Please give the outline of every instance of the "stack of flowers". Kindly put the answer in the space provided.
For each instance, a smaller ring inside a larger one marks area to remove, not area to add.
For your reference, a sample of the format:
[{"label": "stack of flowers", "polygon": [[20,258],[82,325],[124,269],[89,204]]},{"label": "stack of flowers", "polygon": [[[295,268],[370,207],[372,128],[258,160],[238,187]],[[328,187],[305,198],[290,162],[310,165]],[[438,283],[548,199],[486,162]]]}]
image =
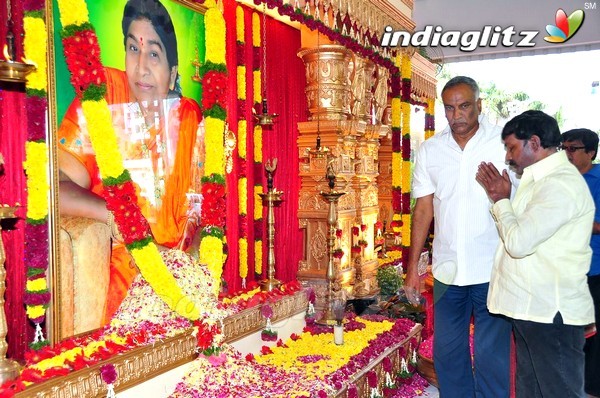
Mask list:
[{"label": "stack of flowers", "polygon": [[261,341],[277,341],[278,334],[277,331],[272,328],[271,319],[273,315],[273,311],[271,307],[267,302],[261,308],[261,313],[266,319],[266,324],[265,328],[261,331]]},{"label": "stack of flowers", "polygon": [[225,361],[216,367],[205,358],[200,357],[193,362],[192,369],[176,387],[171,398],[189,398],[193,397],[212,398],[220,397],[237,398],[260,397],[315,397],[318,391],[334,392],[324,382],[307,379],[303,373],[271,365],[257,363],[251,360],[251,356],[245,358],[229,345],[224,345],[221,352],[225,355]]},{"label": "stack of flowers", "polygon": [[192,322],[188,319],[173,311],[142,277],[138,276],[109,325],[91,334],[63,341],[52,347],[47,346],[37,351],[30,352],[26,358],[27,362],[18,379],[7,383],[0,388],[0,396],[9,397],[29,385],[51,379],[89,366],[136,347],[145,346],[175,335],[195,326],[199,350],[208,356],[218,354],[223,337],[220,325],[223,319],[229,314],[215,298],[212,292],[212,280],[206,267],[193,261],[190,256],[180,251],[171,250],[161,253],[169,273],[173,275],[183,293],[189,296],[193,304],[201,310],[201,321]]}]

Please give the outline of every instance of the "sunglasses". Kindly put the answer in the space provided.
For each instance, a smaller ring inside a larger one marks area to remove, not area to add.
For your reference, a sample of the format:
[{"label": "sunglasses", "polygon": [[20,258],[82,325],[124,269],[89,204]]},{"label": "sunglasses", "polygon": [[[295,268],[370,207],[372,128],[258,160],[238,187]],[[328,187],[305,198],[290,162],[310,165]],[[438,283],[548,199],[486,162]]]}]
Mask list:
[{"label": "sunglasses", "polygon": [[581,149],[585,149],[585,146],[568,146],[562,145],[561,148],[562,150],[566,150],[567,152],[572,153],[576,152],[576,151]]}]

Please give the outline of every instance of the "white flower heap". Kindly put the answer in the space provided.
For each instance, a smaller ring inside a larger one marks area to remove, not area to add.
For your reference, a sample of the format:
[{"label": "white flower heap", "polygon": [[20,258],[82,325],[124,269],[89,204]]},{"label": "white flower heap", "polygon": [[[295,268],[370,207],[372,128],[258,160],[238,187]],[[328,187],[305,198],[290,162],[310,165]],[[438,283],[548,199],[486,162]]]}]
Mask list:
[{"label": "white flower heap", "polygon": [[[158,327],[165,330],[165,334],[158,333],[156,337],[169,337],[175,335],[191,326],[191,322],[170,309],[174,303],[167,303],[164,298],[159,297],[154,290],[142,276],[138,275],[134,280],[126,296],[111,321],[110,328],[115,332],[126,335],[128,331],[141,330],[152,330]],[[221,322],[228,314],[219,304],[212,285],[212,279],[206,266],[195,261],[190,255],[178,250],[170,250],[160,253],[168,269],[175,279],[182,291],[200,311],[200,318],[206,325],[214,325]],[[215,336],[217,345],[223,338],[223,334]]]}]

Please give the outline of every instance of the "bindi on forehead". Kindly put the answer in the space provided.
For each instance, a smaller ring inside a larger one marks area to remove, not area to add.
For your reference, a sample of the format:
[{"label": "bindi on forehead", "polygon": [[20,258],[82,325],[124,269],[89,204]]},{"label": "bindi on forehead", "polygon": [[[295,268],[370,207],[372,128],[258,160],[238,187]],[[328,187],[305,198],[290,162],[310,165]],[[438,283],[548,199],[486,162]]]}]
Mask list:
[{"label": "bindi on forehead", "polygon": [[143,37],[140,36],[139,41],[140,45],[142,45],[142,47],[144,43],[143,42]]}]

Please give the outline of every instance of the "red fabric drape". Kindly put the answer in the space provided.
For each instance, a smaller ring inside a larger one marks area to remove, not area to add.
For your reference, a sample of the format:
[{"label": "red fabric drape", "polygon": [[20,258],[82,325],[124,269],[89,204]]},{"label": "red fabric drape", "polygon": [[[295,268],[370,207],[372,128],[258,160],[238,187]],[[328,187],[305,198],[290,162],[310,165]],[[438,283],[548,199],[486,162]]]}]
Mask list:
[{"label": "red fabric drape", "polygon": [[[238,172],[238,156],[237,145],[233,155],[233,172],[226,175],[227,192],[226,203],[227,203],[226,226],[227,247],[228,253],[226,262],[224,266],[223,277],[227,283],[229,292],[235,292],[241,288],[241,280],[239,276],[239,266],[238,241],[239,235],[238,190],[237,186]],[[236,36],[235,32],[236,26],[236,3],[232,0],[228,0],[223,3],[224,7],[223,12],[224,17],[227,28],[226,43],[226,59],[228,74],[227,99],[227,119],[230,129],[237,137],[237,83],[236,64],[237,60],[236,47]]]},{"label": "red fabric drape", "polygon": [[[296,55],[301,45],[299,31],[267,16],[266,26],[267,54],[267,96],[269,107],[269,113],[279,113],[273,127],[263,129],[263,161],[273,158],[278,158],[278,165],[274,180],[275,187],[284,192],[284,202],[275,211],[276,240],[275,238],[276,278],[285,282],[295,280],[299,260],[301,259],[302,237],[297,218],[298,208],[299,181],[298,177],[297,122],[306,120],[307,108],[304,92],[305,84],[305,75],[303,63]],[[227,38],[228,96],[228,120],[231,130],[237,134],[238,107],[237,100],[237,78],[235,70],[238,63],[237,57],[245,56],[247,94],[246,111],[246,118],[248,125],[253,126],[251,112],[253,79],[252,74],[253,59],[252,40],[252,10],[246,9],[245,15],[246,37],[246,50],[238,54],[235,33],[235,1],[227,0],[224,3],[224,18],[229,31]],[[264,168],[257,169],[253,167],[252,126],[248,130],[247,159],[245,167],[240,164],[235,150],[233,172],[227,175],[228,196],[227,201],[227,239],[229,253],[223,274],[230,292],[240,289],[238,241],[240,219],[238,205],[237,182],[243,169],[248,180],[248,186],[252,187],[259,171],[264,175]],[[248,280],[253,280],[254,240],[252,221],[253,192],[248,190],[248,219],[249,265]],[[267,254],[266,214],[263,210],[263,222],[265,229],[263,236],[263,276],[265,274]]]},{"label": "red fabric drape", "polygon": [[271,131],[265,130],[263,136],[263,160],[278,158],[278,163],[274,178],[274,187],[284,192],[282,204],[275,211],[275,244],[276,278],[285,282],[295,280],[299,262],[302,255],[302,236],[298,220],[298,203],[300,186],[299,171],[299,155],[297,146],[298,132],[298,122],[307,120],[307,104],[304,91],[306,85],[304,64],[297,54],[301,46],[300,31],[267,17],[266,31],[267,41],[267,97],[269,104],[269,112],[279,114]]},{"label": "red fabric drape", "polygon": [[[13,205],[17,202],[24,206],[26,203],[25,178],[23,170],[23,163],[25,154],[24,147],[27,136],[26,128],[27,124],[25,104],[24,84],[0,82],[0,151],[5,158],[4,173],[0,178],[0,203]],[[26,317],[23,301],[23,295],[25,287],[25,266],[23,260],[24,232],[24,219],[26,212],[24,207],[17,212],[19,218],[16,223],[12,220],[6,220],[2,223],[3,229],[2,236],[6,257],[5,263],[6,273],[5,309],[8,331],[7,339],[8,345],[7,356],[20,360],[33,336],[33,327]],[[22,20],[23,10],[21,2],[12,2],[12,19],[14,23],[13,29],[17,59],[22,58]],[[4,2],[0,7],[1,20],[5,21],[7,16],[6,6]],[[6,37],[6,24],[0,24],[0,37]]]}]

